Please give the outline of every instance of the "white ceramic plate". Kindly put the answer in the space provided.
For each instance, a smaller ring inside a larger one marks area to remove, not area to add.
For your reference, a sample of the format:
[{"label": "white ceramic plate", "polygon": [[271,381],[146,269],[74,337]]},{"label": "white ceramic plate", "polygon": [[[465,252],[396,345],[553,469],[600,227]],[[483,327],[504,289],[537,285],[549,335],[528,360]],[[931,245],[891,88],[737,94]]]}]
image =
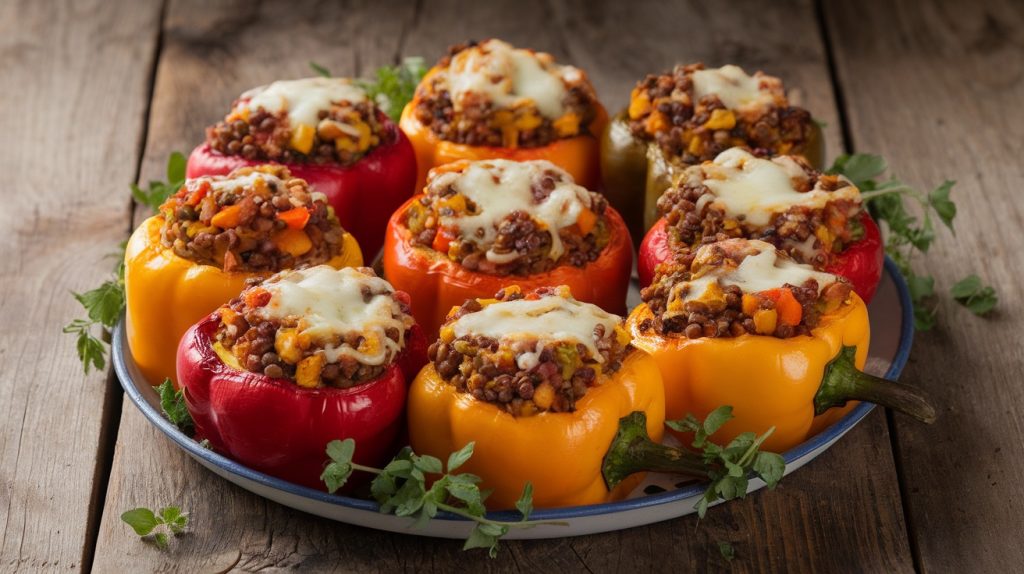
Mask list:
[{"label": "white ceramic plate", "polygon": [[[421,529],[410,529],[412,520],[379,513],[377,503],[367,500],[329,494],[293,484],[256,471],[205,448],[181,432],[162,415],[157,395],[136,367],[128,351],[122,322],[115,330],[112,354],[116,372],[128,397],[161,432],[201,464],[220,476],[260,496],[299,510],[342,522],[383,530],[447,538],[466,538],[474,525],[458,516],[441,513]],[[694,481],[680,482],[678,476],[652,474],[625,500],[611,503],[534,511],[531,519],[564,521],[569,525],[541,525],[531,529],[513,529],[506,537],[528,539],[566,537],[628,528],[657,522],[692,513],[703,492],[703,485]],[[871,347],[866,370],[895,380],[902,371],[910,351],[913,335],[912,309],[908,290],[892,261],[887,259],[881,284],[869,308],[872,331]],[[821,454],[864,418],[875,406],[862,402],[842,419],[816,436],[783,454],[788,475]],[[519,520],[519,513],[508,511],[490,513],[496,519]],[[754,492],[765,485],[760,479],[751,479],[747,492]]]}]

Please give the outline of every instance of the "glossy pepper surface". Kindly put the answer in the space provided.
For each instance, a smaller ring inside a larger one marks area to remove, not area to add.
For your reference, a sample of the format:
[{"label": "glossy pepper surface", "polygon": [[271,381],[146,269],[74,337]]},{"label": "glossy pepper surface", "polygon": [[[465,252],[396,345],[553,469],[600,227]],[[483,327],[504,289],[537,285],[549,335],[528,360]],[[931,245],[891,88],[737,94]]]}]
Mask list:
[{"label": "glossy pepper surface", "polygon": [[763,443],[766,450],[782,452],[800,444],[836,418],[828,409],[848,403],[847,399],[868,400],[911,413],[922,420],[934,419],[934,411],[910,387],[861,373],[867,356],[870,333],[866,305],[852,292],[850,302],[822,319],[810,335],[781,339],[776,337],[745,334],[734,338],[666,336],[640,329],[641,322],[653,316],[646,304],[638,306],[628,318],[634,346],[651,354],[661,370],[666,390],[666,416],[669,420],[684,418],[689,412],[701,419],[720,405],[732,405],[734,417],[714,437],[715,442],[727,443],[742,432],[764,433],[774,426],[776,431]]},{"label": "glossy pepper surface", "polygon": [[611,207],[605,211],[609,228],[609,241],[597,259],[582,267],[562,265],[543,273],[527,276],[503,276],[471,271],[444,255],[412,243],[412,235],[402,220],[407,207],[419,197],[412,199],[396,211],[388,225],[383,257],[384,277],[397,288],[411,294],[413,315],[429,337],[434,337],[451,308],[462,304],[468,298],[490,298],[506,284],[515,283],[530,292],[537,287],[567,285],[576,299],[597,305],[610,313],[624,314],[633,254],[630,236],[620,216]]},{"label": "glossy pepper surface", "polygon": [[657,365],[646,353],[634,351],[625,358],[621,368],[600,384],[590,388],[577,403],[574,412],[546,412],[517,418],[493,404],[476,400],[471,394],[459,392],[439,376],[433,365],[427,365],[414,380],[409,395],[409,432],[414,452],[444,458],[475,440],[474,456],[459,470],[481,476],[483,489],[494,489],[487,503],[494,508],[512,508],[527,481],[534,485],[533,503],[539,507],[559,507],[600,503],[623,498],[643,479],[643,473],[635,474],[609,491],[601,472],[603,460],[619,428],[619,419],[637,411],[646,414],[647,431],[655,442],[663,436],[664,394]]},{"label": "glossy pepper surface", "polygon": [[[884,251],[882,239],[877,225],[865,210],[859,217],[864,233],[861,239],[848,245],[841,253],[831,254],[824,270],[843,277],[850,281],[856,293],[866,302],[871,302],[881,278],[884,262]],[[638,274],[641,288],[648,286],[653,279],[658,265],[671,259],[673,254],[664,218],[660,218],[648,232],[641,243],[638,256]]]},{"label": "glossy pepper surface", "polygon": [[[418,173],[415,191],[420,192],[426,184],[427,174],[432,168],[460,160],[508,159],[517,161],[546,160],[557,165],[571,174],[575,182],[589,189],[598,189],[600,181],[599,152],[599,137],[608,121],[607,112],[596,101],[597,115],[586,132],[574,137],[556,140],[545,146],[517,148],[469,145],[442,140],[416,118],[413,112],[418,102],[415,98],[404,109],[400,121],[400,127],[409,138],[415,151]],[[423,81],[429,80],[429,74]]]},{"label": "glossy pepper surface", "polygon": [[[248,279],[267,277],[273,273],[226,272],[217,267],[196,263],[179,256],[162,244],[161,235],[164,219],[158,215],[146,219],[132,235],[126,247],[125,262],[126,327],[128,343],[134,360],[151,385],[158,385],[168,377],[175,381],[175,355],[180,339],[192,325],[240,293]],[[346,233],[343,237],[341,254],[326,263],[336,268],[362,265],[363,261],[359,246],[351,234]]]},{"label": "glossy pepper surface", "polygon": [[[604,192],[612,206],[622,213],[635,240],[639,240],[658,220],[657,200],[671,184],[675,174],[686,167],[666,156],[657,144],[643,141],[635,137],[630,130],[626,114],[624,110],[608,122],[601,136],[600,149],[601,176],[604,186]],[[811,133],[804,156],[810,165],[818,169],[823,169],[824,155],[824,141],[820,126],[815,123],[811,129]]]},{"label": "glossy pepper surface", "polygon": [[214,335],[221,321],[215,311],[187,331],[178,348],[177,371],[188,409],[195,424],[197,440],[207,439],[214,450],[254,469],[307,487],[324,490],[320,477],[326,459],[325,448],[330,440],[353,438],[359,446],[354,463],[377,466],[394,455],[404,422],[403,415],[409,380],[426,361],[426,344],[421,331],[414,325],[406,334],[406,347],[393,364],[376,379],[348,388],[304,388],[287,379],[276,379],[241,369],[231,352],[215,350]]},{"label": "glossy pepper surface", "polygon": [[[294,177],[306,180],[314,190],[325,194],[343,228],[353,234],[369,258],[377,255],[383,240],[383,232],[391,213],[414,193],[416,177],[416,156],[408,139],[386,115],[379,113],[378,119],[388,136],[381,139],[391,142],[378,145],[353,165],[345,166],[334,164],[292,163],[285,164]],[[188,160],[187,178],[211,175],[225,175],[240,167],[261,165],[268,162],[220,154],[204,143],[193,150]]]}]

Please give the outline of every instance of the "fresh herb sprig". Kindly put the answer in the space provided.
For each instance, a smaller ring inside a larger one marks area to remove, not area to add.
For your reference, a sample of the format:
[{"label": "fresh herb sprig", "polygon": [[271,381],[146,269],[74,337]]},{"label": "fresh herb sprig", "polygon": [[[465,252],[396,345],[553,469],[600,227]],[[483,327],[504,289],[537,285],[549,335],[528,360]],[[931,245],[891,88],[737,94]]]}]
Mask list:
[{"label": "fresh herb sprig", "polygon": [[[532,510],[533,486],[528,482],[515,506],[523,518],[518,521],[506,521],[494,520],[487,517],[485,503],[488,493],[479,489],[480,477],[469,473],[454,473],[473,455],[474,443],[470,442],[460,450],[449,455],[445,470],[440,459],[427,455],[417,455],[407,447],[382,469],[362,465],[352,462],[356,446],[353,439],[331,441],[325,449],[330,461],[320,476],[332,494],[345,484],[353,472],[358,470],[376,475],[370,486],[372,496],[380,505],[380,512],[414,518],[414,527],[421,527],[441,510],[475,521],[476,525],[462,549],[487,548],[491,558],[497,555],[499,540],[513,528],[531,528],[540,524],[567,525],[563,522],[529,520]],[[427,474],[440,475],[427,489]]]},{"label": "fresh herb sprig", "polygon": [[122,513],[120,517],[122,521],[129,525],[143,540],[150,542],[162,550],[168,547],[169,539],[184,532],[189,520],[188,514],[182,512],[179,506],[168,506],[161,509],[157,512],[145,507],[136,508]]},{"label": "fresh herb sprig", "polygon": [[160,399],[161,408],[166,418],[176,426],[181,431],[191,436],[194,429],[194,422],[187,408],[182,390],[176,390],[168,377],[157,389]]},{"label": "fresh herb sprig", "polygon": [[[386,114],[395,122],[399,121],[403,109],[413,98],[416,87],[427,71],[423,58],[419,57],[408,57],[403,59],[401,63],[395,66],[384,66],[377,69],[372,80],[359,80],[358,83]],[[310,61],[308,66],[320,76],[331,78],[331,73],[327,68],[315,62]]]},{"label": "fresh herb sprig", "polygon": [[781,455],[771,452],[760,451],[760,446],[774,432],[775,426],[759,436],[752,432],[744,432],[723,447],[707,440],[733,417],[731,406],[721,406],[708,414],[704,421],[700,421],[691,414],[680,420],[666,421],[666,425],[676,431],[694,433],[693,448],[700,452],[708,469],[709,484],[703,496],[696,506],[700,518],[704,517],[710,504],[720,500],[725,501],[745,497],[749,481],[748,476],[752,473],[761,478],[771,490],[775,488],[785,473],[785,462]]},{"label": "fresh herb sprig", "polygon": [[[106,355],[112,329],[120,317],[125,307],[124,278],[124,253],[127,242],[121,242],[118,252],[109,255],[117,261],[111,277],[96,288],[82,293],[71,292],[86,311],[87,318],[73,320],[62,329],[64,333],[75,335],[77,352],[86,374],[92,369],[101,370],[106,367]],[[141,189],[136,184],[131,185],[132,195],[138,202],[151,208],[156,213],[160,205],[184,183],[186,161],[184,155],[175,151],[169,156],[167,168],[168,182],[150,181],[148,189]],[[95,334],[98,325],[99,337]]]},{"label": "fresh herb sprig", "polygon": [[[914,305],[915,327],[919,330],[930,330],[936,322],[935,282],[932,276],[915,274],[912,265],[914,255],[927,253],[936,236],[934,218],[938,219],[950,232],[955,234],[953,223],[958,209],[949,196],[956,182],[947,180],[927,193],[919,190],[893,177],[883,181],[879,179],[888,169],[886,161],[880,156],[868,154],[840,155],[828,171],[844,175],[861,190],[861,196],[873,217],[880,222],[884,222],[883,229],[886,253],[894,260],[907,282]],[[971,275],[955,284],[950,291],[953,298],[977,315],[988,313],[997,305],[998,297],[992,287],[984,285],[976,275]],[[904,201],[905,197],[915,201],[920,207],[922,214],[921,219],[910,213]]]}]

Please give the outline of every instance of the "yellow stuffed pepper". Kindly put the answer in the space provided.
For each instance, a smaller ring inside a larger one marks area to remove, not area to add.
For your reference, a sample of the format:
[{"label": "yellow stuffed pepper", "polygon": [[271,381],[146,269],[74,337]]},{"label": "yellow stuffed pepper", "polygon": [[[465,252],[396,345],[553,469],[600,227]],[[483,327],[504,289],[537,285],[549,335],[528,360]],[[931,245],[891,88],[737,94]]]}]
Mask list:
[{"label": "yellow stuffed pepper", "polygon": [[227,175],[191,179],[160,208],[160,213],[143,222],[127,243],[125,259],[126,319],[127,338],[133,358],[150,383],[156,386],[168,377],[175,381],[175,357],[179,341],[189,327],[239,294],[248,280],[264,278],[280,270],[307,265],[327,264],[337,268],[362,265],[361,251],[353,237],[343,230],[323,194],[312,191],[304,180],[292,178],[287,168],[276,165],[240,168]]},{"label": "yellow stuffed pepper", "polygon": [[663,436],[664,394],[657,366],[647,354],[631,348],[621,318],[572,298],[567,287],[543,288],[524,295],[517,286],[509,286],[489,300],[472,299],[454,309],[428,353],[431,361],[413,382],[408,403],[410,441],[415,453],[444,458],[475,440],[474,455],[461,469],[482,477],[482,489],[494,489],[488,501],[495,508],[512,508],[527,481],[532,483],[537,507],[557,507],[599,503],[623,498],[644,476],[639,472],[609,488],[602,473],[603,462],[619,429],[620,419],[637,412],[646,416],[646,433],[656,442]]},{"label": "yellow stuffed pepper", "polygon": [[454,47],[426,75],[417,88],[414,98],[403,110],[400,126],[415,148],[418,166],[417,191],[423,190],[429,169],[458,160],[508,159],[517,161],[548,160],[569,172],[577,183],[589,189],[597,189],[599,182],[599,137],[607,123],[607,116],[584,72],[575,67],[557,64],[550,54],[515,48],[502,40],[491,39],[480,43],[470,43]]},{"label": "yellow stuffed pepper", "polygon": [[650,353],[659,365],[665,383],[667,419],[680,419],[691,413],[701,419],[720,405],[732,405],[734,417],[714,436],[715,442],[727,442],[744,432],[764,433],[774,426],[774,432],[764,443],[764,449],[780,452],[800,444],[837,417],[834,407],[841,407],[849,400],[867,400],[903,412],[929,423],[936,413],[916,389],[863,373],[870,335],[867,308],[845,279],[797,263],[765,241],[732,239],[706,245],[660,268],[653,284],[642,292],[644,303],[635,309],[628,320],[635,346]]}]

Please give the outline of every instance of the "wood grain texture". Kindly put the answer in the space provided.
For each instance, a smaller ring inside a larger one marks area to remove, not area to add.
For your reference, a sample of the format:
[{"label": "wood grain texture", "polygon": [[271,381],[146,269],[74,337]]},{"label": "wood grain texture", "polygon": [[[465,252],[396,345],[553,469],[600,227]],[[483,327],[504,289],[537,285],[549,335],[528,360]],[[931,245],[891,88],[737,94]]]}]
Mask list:
[{"label": "wood grain texture", "polygon": [[[717,508],[699,525],[694,516],[625,531],[570,539],[505,543],[497,561],[480,552],[462,553],[460,543],[376,532],[308,516],[255,497],[206,472],[153,430],[132,405],[126,403],[97,550],[96,571],[208,571],[300,568],[305,571],[522,571],[718,570],[727,567],[737,571],[909,571],[912,567],[885,418],[876,412],[830,451],[788,479],[777,489]],[[170,149],[186,151],[201,139],[203,127],[222,115],[232,98],[244,89],[278,77],[308,75],[306,60],[315,59],[340,74],[364,71],[402,55],[423,55],[430,61],[440,56],[448,45],[470,38],[500,37],[520,45],[546,50],[587,70],[611,110],[623,105],[634,82],[645,74],[670,67],[673,63],[700,60],[716,65],[733,62],[783,76],[791,86],[799,86],[804,103],[829,124],[828,141],[834,151],[839,145],[837,114],[814,10],[808,1],[783,3],[766,12],[761,4],[743,1],[724,13],[706,1],[667,6],[653,2],[567,4],[507,1],[485,3],[425,2],[421,5],[366,3],[323,15],[331,6],[320,5],[316,21],[296,17],[312,7],[305,4],[278,10],[268,5],[251,12],[242,5],[213,8],[202,2],[171,2],[154,98],[144,174],[159,174]],[[193,513],[194,530],[165,555],[141,543],[118,519],[119,512],[138,505],[163,505],[174,501]],[[728,565],[717,550],[719,541],[731,541],[739,557]]]},{"label": "wood grain texture", "polygon": [[856,6],[842,2],[826,2],[825,10],[830,36],[834,38],[836,64],[846,97],[852,141],[857,150],[883,154],[904,180],[930,187],[947,178],[958,180],[953,196],[960,208],[956,220],[957,237],[942,236],[919,269],[935,276],[938,290],[944,292],[958,279],[974,271],[994,285],[1000,296],[1000,306],[992,318],[981,320],[943,296],[937,329],[919,336],[905,379],[927,388],[942,408],[940,421],[929,428],[895,417],[899,464],[905,485],[911,532],[923,571],[1016,571],[1024,560],[1024,546],[1007,542],[1024,532],[1024,499],[1018,478],[1024,471],[1024,387],[1019,383],[1024,364],[1019,335],[1024,315],[1024,255],[1017,246],[1024,215],[1019,188],[1024,180],[1024,109],[1024,5],[992,0],[981,2],[869,2]]},{"label": "wood grain texture", "polygon": [[104,431],[106,392],[112,391],[103,372],[83,376],[72,336],[59,334],[62,326],[84,313],[68,292],[93,288],[108,274],[113,262],[104,259],[127,234],[127,185],[135,175],[159,20],[158,3],[86,2],[71,4],[23,1],[0,3],[0,171],[9,175],[3,185],[0,224],[6,231],[0,239],[0,394],[0,571],[69,571],[80,568],[91,551],[91,515],[100,488],[97,456]]}]

